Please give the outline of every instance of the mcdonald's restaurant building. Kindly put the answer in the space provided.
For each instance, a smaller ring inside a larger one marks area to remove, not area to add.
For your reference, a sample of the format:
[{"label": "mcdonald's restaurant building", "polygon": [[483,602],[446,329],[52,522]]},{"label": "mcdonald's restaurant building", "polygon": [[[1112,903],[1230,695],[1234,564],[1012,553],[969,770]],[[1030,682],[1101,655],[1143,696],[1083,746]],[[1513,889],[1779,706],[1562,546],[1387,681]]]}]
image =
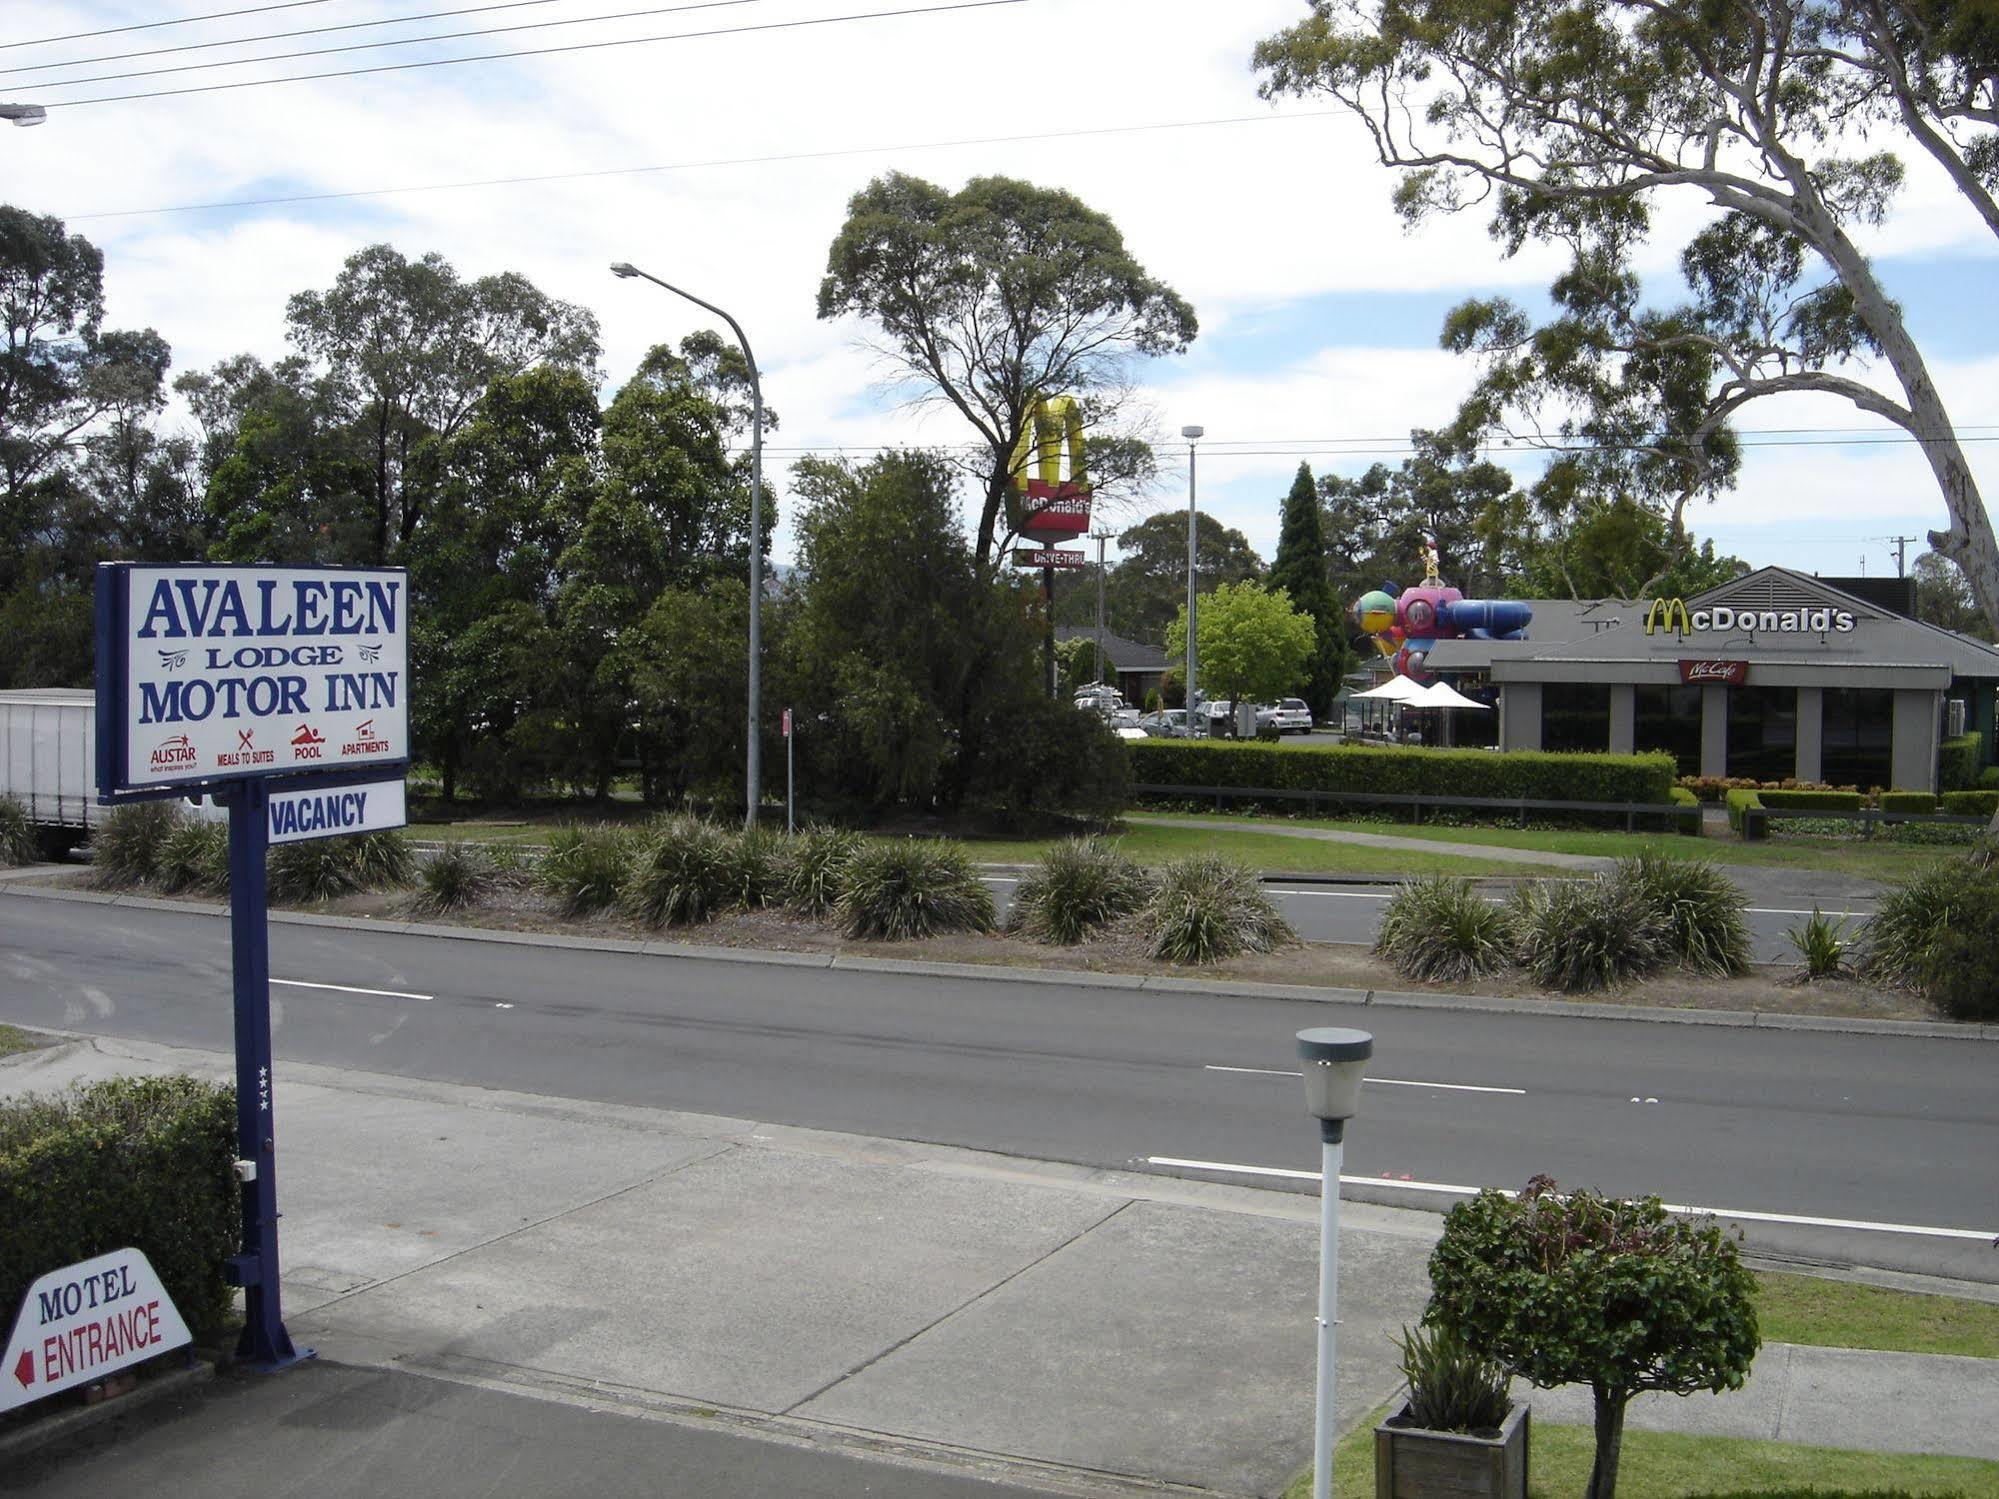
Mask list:
[{"label": "mcdonald's restaurant building", "polygon": [[1496,723],[1484,732],[1506,750],[1664,751],[1675,755],[1682,773],[1935,791],[1941,739],[1970,731],[1981,734],[1980,765],[1995,763],[1999,647],[1913,619],[1913,585],[1902,579],[1826,580],[1780,567],[1765,567],[1693,598],[1634,601],[1535,601],[1526,640],[1439,640],[1427,659],[1431,670],[1497,707]]}]

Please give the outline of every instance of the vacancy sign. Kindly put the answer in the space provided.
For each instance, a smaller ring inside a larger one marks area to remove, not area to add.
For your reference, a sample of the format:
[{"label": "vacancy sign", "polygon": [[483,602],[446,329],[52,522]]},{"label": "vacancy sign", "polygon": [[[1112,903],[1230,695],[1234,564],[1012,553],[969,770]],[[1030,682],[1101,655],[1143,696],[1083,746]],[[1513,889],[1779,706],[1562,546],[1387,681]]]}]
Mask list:
[{"label": "vacancy sign", "polygon": [[402,764],[408,759],[408,580],[402,569],[103,565],[98,580],[100,794],[158,786]]},{"label": "vacancy sign", "polygon": [[102,1378],[127,1366],[191,1342],[191,1334],[143,1253],[135,1248],[126,1248],[40,1276],[27,1291],[0,1366],[0,1412]]},{"label": "vacancy sign", "polygon": [[405,782],[399,780],[323,789],[273,793],[269,799],[269,843],[277,844],[402,827],[406,825]]}]

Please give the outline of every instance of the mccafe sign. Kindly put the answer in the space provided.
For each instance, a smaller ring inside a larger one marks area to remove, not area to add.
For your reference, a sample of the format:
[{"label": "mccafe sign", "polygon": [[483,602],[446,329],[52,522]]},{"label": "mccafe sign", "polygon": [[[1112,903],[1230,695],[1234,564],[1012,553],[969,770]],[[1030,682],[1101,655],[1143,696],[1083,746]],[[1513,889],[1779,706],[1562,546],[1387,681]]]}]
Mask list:
[{"label": "mccafe sign", "polygon": [[1648,607],[1643,626],[1648,636],[1664,629],[1682,635],[1711,631],[1718,632],[1812,634],[1847,633],[1855,629],[1857,620],[1851,611],[1829,607],[1780,610],[1738,609],[1726,606],[1713,606],[1690,611],[1683,598],[1653,599]]}]

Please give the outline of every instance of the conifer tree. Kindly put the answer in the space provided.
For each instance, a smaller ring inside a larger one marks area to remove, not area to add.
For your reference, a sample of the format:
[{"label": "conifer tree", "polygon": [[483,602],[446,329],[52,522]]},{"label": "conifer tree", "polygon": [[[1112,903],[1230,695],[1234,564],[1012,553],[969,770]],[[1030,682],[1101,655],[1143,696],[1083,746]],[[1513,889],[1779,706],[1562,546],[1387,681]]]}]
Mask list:
[{"label": "conifer tree", "polygon": [[1270,587],[1287,589],[1295,609],[1313,618],[1316,641],[1298,691],[1310,707],[1316,721],[1322,721],[1331,714],[1333,700],[1350,665],[1346,632],[1341,604],[1333,591],[1327,560],[1321,514],[1310,466],[1302,463],[1284,504],[1280,536],[1275,559],[1267,581]]}]

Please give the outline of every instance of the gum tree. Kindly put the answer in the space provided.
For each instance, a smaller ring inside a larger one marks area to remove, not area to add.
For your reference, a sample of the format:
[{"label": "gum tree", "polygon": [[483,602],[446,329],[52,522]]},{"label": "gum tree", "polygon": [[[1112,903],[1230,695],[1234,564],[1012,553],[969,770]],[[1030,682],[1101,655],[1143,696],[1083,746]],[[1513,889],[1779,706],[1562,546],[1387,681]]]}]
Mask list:
[{"label": "gum tree", "polygon": [[[1460,321],[1452,336],[1512,369],[1497,397],[1528,403],[1562,394],[1549,370],[1593,371],[1614,397],[1628,365],[1680,361],[1699,384],[1695,421],[1667,427],[1697,486],[1706,443],[1746,403],[1783,392],[1828,394],[1897,425],[1920,443],[1950,517],[1931,545],[1962,567],[1985,617],[1999,624],[1999,540],[1925,357],[1854,235],[1885,220],[1905,174],[1897,149],[1931,155],[1988,232],[1999,234],[1999,75],[1995,75],[1989,12],[1964,0],[1527,0],[1497,7],[1478,0],[1313,0],[1310,17],[1258,46],[1263,93],[1332,96],[1364,123],[1381,161],[1402,173],[1395,200],[1408,221],[1485,205],[1508,254],[1535,240],[1566,245],[1572,257],[1559,317],[1543,331],[1523,326],[1502,305]],[[1691,302],[1665,311],[1642,307],[1632,263],[1664,198],[1703,198],[1711,213],[1680,256]],[[1559,341],[1581,337],[1597,347],[1581,361]]]}]

